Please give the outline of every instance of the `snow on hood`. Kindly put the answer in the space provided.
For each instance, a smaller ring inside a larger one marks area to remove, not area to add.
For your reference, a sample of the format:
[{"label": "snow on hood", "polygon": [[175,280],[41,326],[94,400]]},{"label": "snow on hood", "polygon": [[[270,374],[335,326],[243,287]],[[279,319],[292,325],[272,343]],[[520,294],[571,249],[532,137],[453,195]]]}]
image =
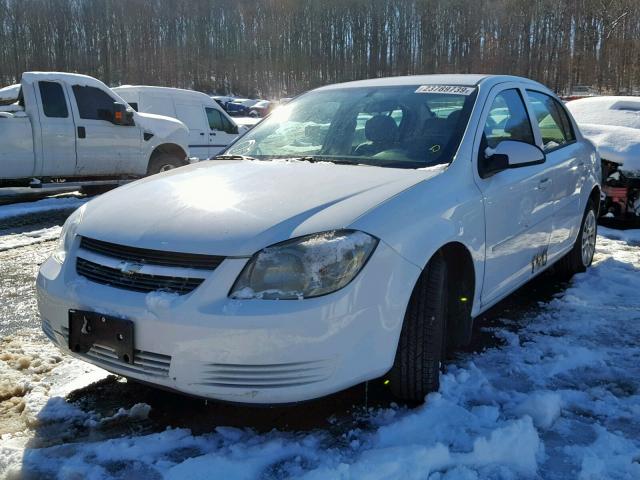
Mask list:
[{"label": "snow on hood", "polygon": [[580,131],[588,139],[593,142],[602,158],[617,163],[621,165],[620,170],[624,171],[633,172],[640,171],[640,129],[617,126],[594,124],[579,124]]},{"label": "snow on hood", "polygon": [[568,102],[566,106],[573,116],[578,124],[597,124],[633,128],[640,129],[640,97],[610,96],[586,98]]},{"label": "snow on hood", "polygon": [[1,88],[0,89],[0,103],[12,102],[18,99],[19,94],[21,86],[20,84],[16,84]]},{"label": "snow on hood", "polygon": [[444,169],[416,170],[284,161],[209,161],[195,164],[141,180],[117,189],[89,202],[78,233],[96,239],[138,247],[230,256],[248,256],[269,245],[297,236],[346,227],[362,214],[389,198],[421,181],[438,175]]}]

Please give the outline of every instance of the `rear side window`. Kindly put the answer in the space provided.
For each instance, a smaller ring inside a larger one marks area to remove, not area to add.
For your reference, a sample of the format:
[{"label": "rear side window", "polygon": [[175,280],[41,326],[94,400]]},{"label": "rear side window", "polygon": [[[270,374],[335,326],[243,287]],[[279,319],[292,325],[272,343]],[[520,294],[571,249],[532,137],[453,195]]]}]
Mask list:
[{"label": "rear side window", "polygon": [[62,85],[55,82],[38,81],[40,93],[42,101],[44,116],[51,118],[68,118],[68,109]]},{"label": "rear side window", "polygon": [[115,101],[112,97],[102,90],[94,87],[74,85],[72,88],[78,108],[80,118],[85,119],[112,121],[113,105]]},{"label": "rear side window", "polygon": [[486,140],[486,146],[494,148],[502,141],[506,140],[519,141],[531,144],[535,143],[532,129],[523,99],[517,89],[509,89],[501,92],[496,96],[493,102],[486,122],[484,128],[484,136]]},{"label": "rear side window", "polygon": [[527,91],[541,134],[543,143],[543,149],[548,152],[561,147],[575,140],[575,135],[571,123],[565,110],[554,98],[541,92],[531,91]]},{"label": "rear side window", "polygon": [[138,110],[138,103],[136,102],[128,102],[129,106],[131,106],[132,109],[137,112]]}]

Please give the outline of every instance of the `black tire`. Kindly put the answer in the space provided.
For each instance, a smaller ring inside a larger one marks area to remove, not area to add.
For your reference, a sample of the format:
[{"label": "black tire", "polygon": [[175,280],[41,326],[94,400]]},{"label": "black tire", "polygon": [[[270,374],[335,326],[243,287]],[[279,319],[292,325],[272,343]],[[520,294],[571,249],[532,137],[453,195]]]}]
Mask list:
[{"label": "black tire", "polygon": [[442,254],[437,254],[430,261],[418,280],[413,290],[405,316],[393,367],[389,373],[390,389],[395,396],[404,401],[421,404],[427,394],[439,389],[440,366],[446,355],[446,326],[448,297],[447,278],[447,266]]},{"label": "black tire", "polygon": [[147,175],[153,175],[161,172],[166,171],[186,165],[185,159],[182,159],[174,154],[165,153],[161,153],[153,156],[150,161],[148,166]]},{"label": "black tire", "polygon": [[[577,273],[585,272],[592,262],[596,244],[597,232],[597,209],[593,202],[589,201],[584,213],[579,233],[571,251],[558,261],[554,267],[554,271],[560,278],[568,280]],[[583,255],[583,249],[585,241],[590,242],[591,250]]]}]

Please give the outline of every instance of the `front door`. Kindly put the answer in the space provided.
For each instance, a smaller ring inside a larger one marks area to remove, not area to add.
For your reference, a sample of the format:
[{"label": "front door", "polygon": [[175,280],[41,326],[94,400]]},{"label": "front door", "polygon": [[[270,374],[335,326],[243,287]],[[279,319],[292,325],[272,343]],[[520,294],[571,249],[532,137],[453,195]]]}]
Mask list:
[{"label": "front door", "polygon": [[233,131],[237,129],[218,109],[211,107],[206,107],[205,109],[209,125],[209,156],[212,157],[218,154],[239,136]]},{"label": "front door", "polygon": [[[478,184],[483,194],[484,199],[486,226],[486,252],[485,275],[482,292],[482,303],[488,304],[503,296],[530,278],[546,265],[548,244],[553,220],[552,182],[547,165],[544,163],[505,170],[486,178],[479,174]],[[503,88],[488,99],[490,107],[486,113],[478,149],[478,172],[482,172],[482,163],[490,153],[501,141],[508,140],[537,144],[536,139],[523,98],[523,92],[517,87]]]},{"label": "front door", "polygon": [[46,81],[42,80],[37,82],[36,94],[39,105],[39,118],[43,165],[42,176],[73,176],[76,170],[75,125],[69,102],[66,97],[63,85],[56,81]]},{"label": "front door", "polygon": [[102,89],[90,86],[72,85],[70,94],[74,99],[73,105],[76,127],[77,170],[79,176],[110,176],[126,174],[134,174],[140,170],[141,154],[142,131],[140,127],[134,125],[128,126],[118,125],[112,122],[113,105],[117,100]]}]

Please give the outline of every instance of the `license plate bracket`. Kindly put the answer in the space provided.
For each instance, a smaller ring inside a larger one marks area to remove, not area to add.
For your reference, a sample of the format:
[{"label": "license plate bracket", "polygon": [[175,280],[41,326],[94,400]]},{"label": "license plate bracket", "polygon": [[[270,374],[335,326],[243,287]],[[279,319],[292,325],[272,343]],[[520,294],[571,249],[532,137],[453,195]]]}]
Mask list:
[{"label": "license plate bracket", "polygon": [[132,365],[134,361],[134,325],[132,321],[94,312],[74,310],[69,310],[69,349],[78,353],[86,353],[95,345],[108,347],[114,350],[119,360]]}]

